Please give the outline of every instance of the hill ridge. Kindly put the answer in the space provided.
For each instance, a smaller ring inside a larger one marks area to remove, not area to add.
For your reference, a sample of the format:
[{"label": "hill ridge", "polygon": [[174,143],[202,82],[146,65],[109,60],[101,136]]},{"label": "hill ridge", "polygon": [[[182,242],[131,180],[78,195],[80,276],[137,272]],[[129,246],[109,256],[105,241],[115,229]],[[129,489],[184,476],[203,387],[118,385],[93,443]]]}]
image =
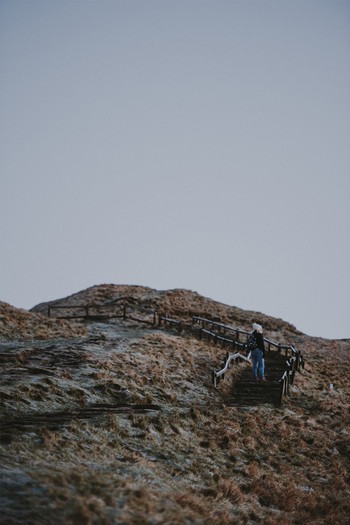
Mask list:
[{"label": "hill ridge", "polygon": [[288,322],[263,313],[228,305],[202,295],[197,292],[181,288],[166,290],[158,290],[143,286],[135,285],[102,284],[92,286],[80,291],[62,298],[41,303],[33,307],[30,311],[46,314],[49,305],[72,305],[81,302],[85,304],[101,304],[105,301],[115,299],[116,297],[131,296],[142,304],[158,309],[175,313],[180,316],[189,315],[196,315],[204,317],[206,314],[221,318],[225,322],[232,322],[241,323],[243,329],[250,329],[253,321],[261,322],[266,329],[275,330],[281,329],[299,335],[304,335],[295,326]]}]

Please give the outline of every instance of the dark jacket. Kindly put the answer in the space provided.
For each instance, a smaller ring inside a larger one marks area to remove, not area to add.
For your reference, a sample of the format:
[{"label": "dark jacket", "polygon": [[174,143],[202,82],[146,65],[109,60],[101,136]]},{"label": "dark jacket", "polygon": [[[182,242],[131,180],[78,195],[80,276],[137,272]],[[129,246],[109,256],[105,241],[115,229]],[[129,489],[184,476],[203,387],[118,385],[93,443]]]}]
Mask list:
[{"label": "dark jacket", "polygon": [[255,330],[253,333],[253,334],[255,337],[257,343],[257,347],[262,351],[263,357],[265,357],[265,348],[263,335]]}]

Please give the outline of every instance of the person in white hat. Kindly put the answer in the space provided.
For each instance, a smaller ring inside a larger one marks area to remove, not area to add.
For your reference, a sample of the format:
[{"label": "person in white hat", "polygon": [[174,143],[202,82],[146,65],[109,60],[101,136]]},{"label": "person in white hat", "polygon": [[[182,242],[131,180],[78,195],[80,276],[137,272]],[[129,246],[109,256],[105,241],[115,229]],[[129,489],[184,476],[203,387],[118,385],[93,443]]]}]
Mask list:
[{"label": "person in white hat", "polygon": [[252,336],[255,341],[254,348],[251,349],[252,369],[253,377],[257,380],[266,381],[264,373],[265,369],[265,365],[264,361],[265,357],[265,348],[263,334],[263,329],[261,325],[253,322],[253,331]]}]

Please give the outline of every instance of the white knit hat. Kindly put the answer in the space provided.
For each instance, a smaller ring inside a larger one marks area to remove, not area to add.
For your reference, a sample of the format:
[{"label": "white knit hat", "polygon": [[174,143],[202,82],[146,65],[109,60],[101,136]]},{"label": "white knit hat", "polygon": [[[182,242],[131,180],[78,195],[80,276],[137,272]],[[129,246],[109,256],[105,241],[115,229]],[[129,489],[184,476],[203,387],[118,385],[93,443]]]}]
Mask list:
[{"label": "white knit hat", "polygon": [[261,325],[256,323],[253,323],[253,330],[255,330],[260,333],[264,332],[263,331],[263,329]]}]

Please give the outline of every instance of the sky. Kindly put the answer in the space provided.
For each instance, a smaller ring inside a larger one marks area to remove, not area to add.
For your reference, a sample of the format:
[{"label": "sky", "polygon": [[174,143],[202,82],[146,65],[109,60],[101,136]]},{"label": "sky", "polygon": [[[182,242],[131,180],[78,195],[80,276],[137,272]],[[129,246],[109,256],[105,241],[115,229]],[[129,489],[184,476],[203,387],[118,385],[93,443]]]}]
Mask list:
[{"label": "sky", "polygon": [[104,283],[145,285],[160,290],[186,288],[223,303],[284,319],[308,335],[330,338],[350,338],[350,147],[350,1],[328,0],[68,0],[0,0],[1,154],[0,189],[0,300],[28,309],[41,302],[61,298],[94,285]]}]

